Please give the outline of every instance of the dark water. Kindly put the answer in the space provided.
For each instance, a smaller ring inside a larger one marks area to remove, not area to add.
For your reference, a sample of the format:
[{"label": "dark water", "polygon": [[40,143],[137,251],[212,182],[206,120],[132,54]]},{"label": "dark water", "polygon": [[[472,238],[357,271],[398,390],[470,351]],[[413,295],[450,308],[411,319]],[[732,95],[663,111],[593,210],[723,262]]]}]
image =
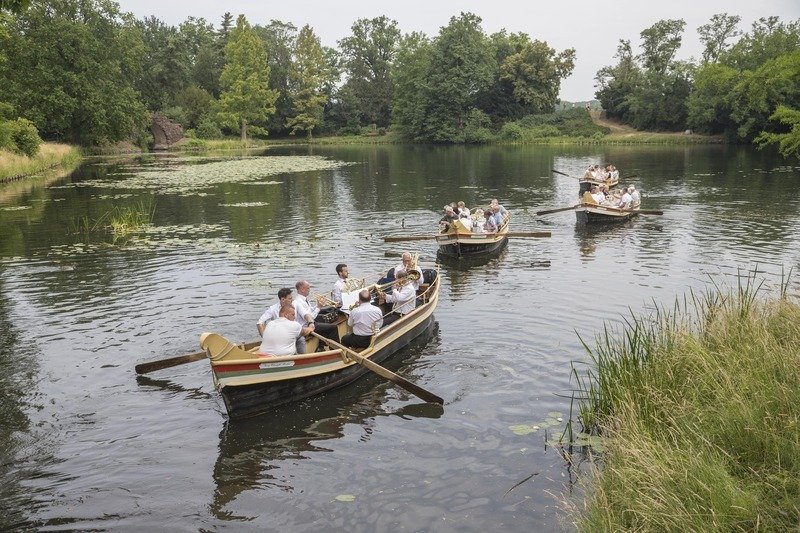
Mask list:
[{"label": "dark water", "polygon": [[[45,185],[0,190],[0,529],[108,529],[350,531],[539,531],[572,529],[561,505],[573,492],[574,473],[545,439],[561,432],[570,413],[571,364],[587,360],[577,333],[591,339],[605,324],[713,283],[736,284],[736,274],[758,269],[776,286],[782,269],[797,268],[800,260],[799,169],[771,155],[737,147],[521,147],[455,148],[385,147],[275,148],[270,155],[317,155],[354,164],[331,170],[298,172],[265,177],[274,184],[233,183],[132,190],[125,181],[130,172],[201,165],[204,159],[169,156],[89,162],[68,178]],[[243,423],[229,423],[204,361],[137,378],[132,368],[137,363],[195,351],[200,332],[215,331],[237,340],[253,340],[256,320],[280,288],[306,277],[319,292],[331,290],[335,263],[347,262],[354,276],[374,278],[406,248],[434,261],[435,245],[427,241],[387,245],[381,235],[430,232],[443,204],[461,198],[471,207],[497,197],[513,214],[513,230],[550,230],[552,239],[514,239],[498,257],[477,265],[444,264],[436,328],[395,359],[389,367],[447,400],[443,408],[422,404],[405,392],[371,375],[350,387]],[[569,205],[576,201],[577,181],[550,173],[551,168],[578,175],[590,163],[614,163],[643,193],[643,209],[664,209],[665,216],[647,216],[604,230],[579,228],[571,212],[536,218],[537,210]],[[131,240],[76,234],[76,229],[115,207],[155,201],[154,230]],[[550,416],[564,419],[557,426],[525,435],[515,435],[510,426],[540,423]]]}]

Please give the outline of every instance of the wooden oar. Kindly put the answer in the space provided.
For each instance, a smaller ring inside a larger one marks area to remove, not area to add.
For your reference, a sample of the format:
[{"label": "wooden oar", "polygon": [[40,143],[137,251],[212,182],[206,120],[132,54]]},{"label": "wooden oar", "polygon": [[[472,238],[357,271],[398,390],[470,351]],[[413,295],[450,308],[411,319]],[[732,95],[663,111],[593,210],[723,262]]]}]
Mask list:
[{"label": "wooden oar", "polygon": [[626,212],[632,212],[640,214],[649,215],[663,215],[664,213],[663,211],[659,210],[652,210],[630,209],[617,209],[617,211]]},{"label": "wooden oar", "polygon": [[[420,241],[421,240],[432,240],[441,237],[450,237],[454,235],[444,233],[442,234],[432,235],[392,236],[384,237],[384,242]],[[517,237],[545,238],[551,237],[551,232],[508,232],[505,234],[497,234],[502,236],[519,238]],[[496,235],[494,234],[484,234],[487,235]]]},{"label": "wooden oar", "polygon": [[328,344],[345,352],[348,358],[351,358],[377,374],[395,383],[425,401],[442,405],[444,403],[443,399],[394,373],[389,370],[339,343],[331,340],[320,335],[315,332],[311,332],[311,335],[317,337],[320,341]]},{"label": "wooden oar", "polygon": [[[139,364],[134,367],[137,374],[144,374],[171,367],[207,359],[207,355],[205,351],[198,351],[190,354]],[[245,350],[249,349],[260,344],[260,340],[243,344]]]},{"label": "wooden oar", "polygon": [[538,211],[537,210],[536,215],[540,216],[542,215],[560,212],[571,210],[581,206],[581,204],[576,204],[576,205],[568,207],[554,209],[548,210]]},{"label": "wooden oar", "polygon": [[575,179],[582,179],[559,171],[554,169],[551,169],[552,172],[558,174]]}]

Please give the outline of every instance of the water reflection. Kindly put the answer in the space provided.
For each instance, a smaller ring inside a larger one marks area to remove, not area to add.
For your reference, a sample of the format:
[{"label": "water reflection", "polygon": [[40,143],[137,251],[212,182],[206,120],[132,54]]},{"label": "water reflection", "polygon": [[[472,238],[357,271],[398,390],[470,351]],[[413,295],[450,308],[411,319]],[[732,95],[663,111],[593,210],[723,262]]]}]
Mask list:
[{"label": "water reflection", "polygon": [[[325,441],[343,438],[347,425],[359,427],[359,441],[369,441],[377,418],[396,416],[406,419],[421,418],[437,419],[444,414],[444,406],[426,403],[406,404],[398,408],[391,408],[387,404],[389,385],[379,377],[369,375],[344,388],[336,389],[323,395],[281,408],[273,412],[252,418],[225,422],[219,436],[219,453],[213,469],[214,491],[209,508],[212,514],[221,520],[248,521],[251,517],[238,515],[231,507],[243,493],[269,487],[290,493],[294,491],[291,471],[283,474],[282,461],[295,462],[310,458],[314,453],[333,451],[325,445]],[[413,381],[410,370],[421,355],[427,345],[438,333],[438,323],[434,322],[428,330],[385,363],[385,367]]]}]

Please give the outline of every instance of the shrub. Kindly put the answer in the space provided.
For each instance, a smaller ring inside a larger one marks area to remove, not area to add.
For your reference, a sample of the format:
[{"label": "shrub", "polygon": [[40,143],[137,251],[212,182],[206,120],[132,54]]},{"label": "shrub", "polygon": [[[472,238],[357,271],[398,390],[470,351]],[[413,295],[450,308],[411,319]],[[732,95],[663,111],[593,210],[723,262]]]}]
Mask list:
[{"label": "shrub", "polygon": [[195,131],[196,137],[202,139],[207,139],[222,138],[222,132],[219,126],[213,121],[209,119],[205,119],[198,125]]},{"label": "shrub", "polygon": [[519,123],[515,122],[508,122],[502,126],[499,135],[502,140],[507,141],[519,141],[523,139],[525,133],[523,127]]},{"label": "shrub", "polygon": [[0,120],[0,149],[6,149],[4,150],[14,151],[16,148],[13,138],[14,123],[11,121]]},{"label": "shrub", "polygon": [[187,128],[190,122],[188,113],[184,108],[177,106],[166,108],[161,111],[165,116],[171,120],[180,124],[183,128]]},{"label": "shrub", "polygon": [[543,125],[532,128],[527,131],[527,135],[532,138],[536,138],[555,137],[559,136],[563,133],[555,126],[551,125]]},{"label": "shrub", "polygon": [[12,137],[17,152],[32,157],[38,153],[40,145],[42,142],[37,129],[31,121],[23,118],[19,118],[13,122]]}]

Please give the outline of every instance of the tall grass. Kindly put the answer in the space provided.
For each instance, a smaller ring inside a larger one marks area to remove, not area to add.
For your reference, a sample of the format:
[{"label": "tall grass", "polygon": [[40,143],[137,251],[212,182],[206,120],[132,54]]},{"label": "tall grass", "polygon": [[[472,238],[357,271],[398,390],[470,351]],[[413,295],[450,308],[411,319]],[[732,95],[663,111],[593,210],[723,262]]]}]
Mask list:
[{"label": "tall grass", "polygon": [[155,211],[155,202],[150,199],[139,201],[131,206],[117,206],[98,217],[93,219],[87,216],[83,216],[72,220],[70,224],[70,233],[83,235],[88,238],[91,234],[100,233],[110,233],[115,241],[145,229],[151,225]]},{"label": "tall grass", "polygon": [[766,298],[761,285],[749,278],[735,291],[725,293],[716,288],[699,295],[691,294],[670,309],[660,309],[653,320],[630,319],[619,338],[605,331],[590,350],[594,369],[579,378],[579,393],[583,400],[579,418],[585,429],[608,436],[603,468],[597,468],[588,484],[588,496],[583,509],[577,511],[576,524],[583,531],[645,530],[650,531],[786,531],[800,528],[800,304],[785,297],[785,285],[780,297]]},{"label": "tall grass", "polygon": [[0,150],[0,182],[7,181],[38,173],[48,169],[60,166],[66,169],[73,169],[81,160],[81,151],[76,147],[64,144],[47,142],[41,144],[39,153],[33,157],[29,157],[4,150]]}]

